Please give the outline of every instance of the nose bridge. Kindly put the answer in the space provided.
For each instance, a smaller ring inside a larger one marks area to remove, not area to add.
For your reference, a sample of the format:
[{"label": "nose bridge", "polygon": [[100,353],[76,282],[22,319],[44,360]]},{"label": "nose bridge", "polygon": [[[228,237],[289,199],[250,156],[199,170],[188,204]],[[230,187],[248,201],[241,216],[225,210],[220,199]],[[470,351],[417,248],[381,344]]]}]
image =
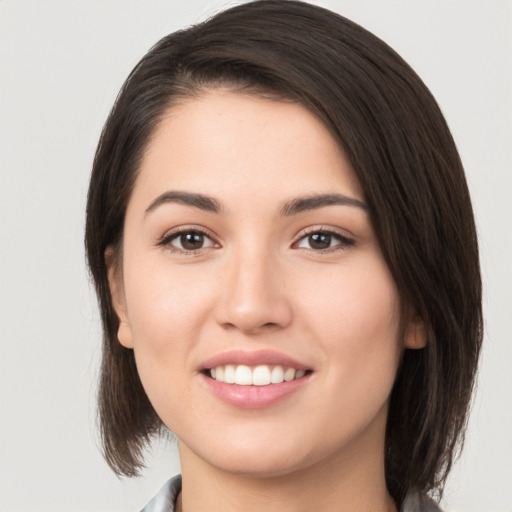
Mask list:
[{"label": "nose bridge", "polygon": [[284,278],[277,254],[264,244],[249,241],[234,248],[233,252],[228,264],[226,285],[221,316],[221,322],[227,325],[233,326],[245,332],[254,332],[264,328],[272,328],[285,327],[291,320],[291,310],[284,283]]}]

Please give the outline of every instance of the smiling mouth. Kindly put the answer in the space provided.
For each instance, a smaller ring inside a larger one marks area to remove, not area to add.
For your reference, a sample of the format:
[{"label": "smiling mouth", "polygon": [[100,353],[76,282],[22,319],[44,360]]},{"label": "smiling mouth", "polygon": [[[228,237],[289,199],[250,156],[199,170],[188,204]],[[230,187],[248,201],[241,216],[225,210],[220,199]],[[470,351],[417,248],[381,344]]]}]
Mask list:
[{"label": "smiling mouth", "polygon": [[311,370],[296,369],[279,365],[272,366],[268,365],[259,365],[254,367],[243,365],[228,364],[218,366],[204,370],[205,375],[219,382],[246,386],[266,386],[272,384],[278,384],[300,379],[311,373]]}]

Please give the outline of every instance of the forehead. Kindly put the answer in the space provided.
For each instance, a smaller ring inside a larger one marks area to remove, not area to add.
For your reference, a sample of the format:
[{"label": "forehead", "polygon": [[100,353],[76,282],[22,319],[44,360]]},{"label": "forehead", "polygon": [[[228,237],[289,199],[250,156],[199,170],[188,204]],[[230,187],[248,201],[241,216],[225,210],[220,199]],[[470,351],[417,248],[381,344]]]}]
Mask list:
[{"label": "forehead", "polygon": [[221,90],[213,90],[194,98],[186,98],[170,109],[156,128],[144,154],[135,188],[144,188],[148,195],[162,193],[163,189],[191,189],[221,197],[230,191],[241,194],[250,190],[254,196],[278,191],[293,196],[298,194],[330,191],[348,194],[363,200],[363,195],[354,172],[341,147],[324,124],[306,108],[298,104]]}]

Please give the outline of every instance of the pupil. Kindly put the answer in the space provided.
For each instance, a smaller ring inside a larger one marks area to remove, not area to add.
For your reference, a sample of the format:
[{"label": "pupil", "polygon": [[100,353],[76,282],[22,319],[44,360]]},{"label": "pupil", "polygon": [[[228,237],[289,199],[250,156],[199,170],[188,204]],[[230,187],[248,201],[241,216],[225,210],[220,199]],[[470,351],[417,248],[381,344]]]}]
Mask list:
[{"label": "pupil", "polygon": [[203,244],[204,238],[203,234],[197,233],[187,233],[182,235],[181,236],[181,242],[183,249],[194,250],[201,248]]},{"label": "pupil", "polygon": [[309,242],[311,247],[315,249],[325,249],[330,247],[331,241],[331,235],[321,233],[317,233],[309,236]]}]

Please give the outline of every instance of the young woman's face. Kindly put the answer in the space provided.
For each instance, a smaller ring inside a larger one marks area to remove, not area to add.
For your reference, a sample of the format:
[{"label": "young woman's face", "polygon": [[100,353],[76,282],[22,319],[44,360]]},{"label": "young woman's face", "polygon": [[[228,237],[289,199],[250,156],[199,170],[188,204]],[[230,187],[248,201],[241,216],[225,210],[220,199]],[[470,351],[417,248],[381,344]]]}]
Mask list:
[{"label": "young woman's face", "polygon": [[134,351],[140,377],[149,398],[160,418],[178,437],[183,458],[227,471],[248,475],[283,475],[325,461],[350,460],[352,465],[367,456],[382,458],[387,405],[403,346],[400,336],[400,299],[378,245],[358,181],[341,149],[322,123],[301,106],[222,91],[212,91],[196,99],[185,100],[170,111],[156,131],[145,154],[126,215],[121,276],[111,269],[110,279],[120,320],[119,341]]}]

